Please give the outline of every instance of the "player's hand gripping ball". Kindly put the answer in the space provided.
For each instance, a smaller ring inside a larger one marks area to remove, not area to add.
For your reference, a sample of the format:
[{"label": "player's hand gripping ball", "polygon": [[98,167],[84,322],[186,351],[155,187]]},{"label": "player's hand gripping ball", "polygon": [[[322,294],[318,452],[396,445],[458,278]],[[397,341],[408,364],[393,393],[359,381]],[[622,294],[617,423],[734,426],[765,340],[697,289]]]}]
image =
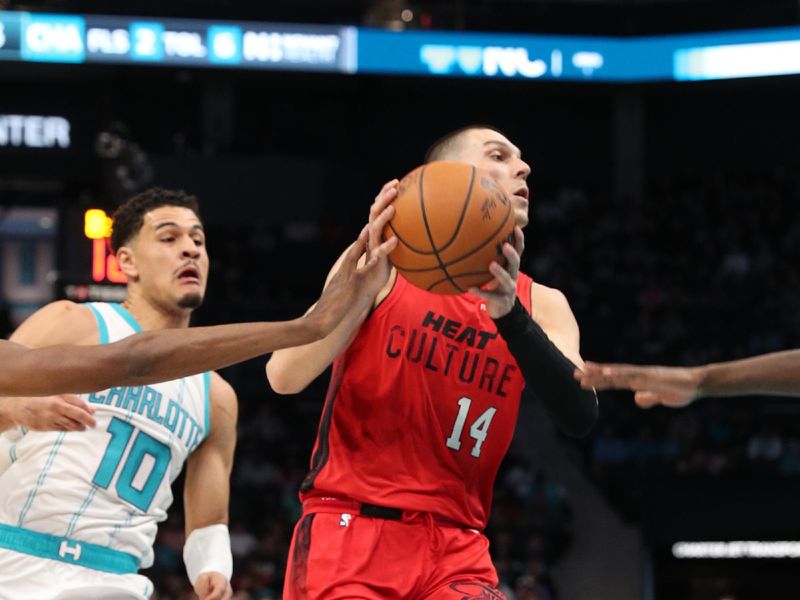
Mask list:
[{"label": "player's hand gripping ball", "polygon": [[414,169],[400,181],[398,195],[393,204],[396,212],[384,231],[384,239],[395,234],[399,243],[389,257],[398,272],[411,283],[423,289],[440,294],[458,294],[466,291],[472,286],[480,287],[493,279],[488,267],[493,260],[506,265],[502,249],[504,242],[508,241],[513,244],[514,216],[509,198],[488,172],[465,163],[450,161],[435,161]]}]

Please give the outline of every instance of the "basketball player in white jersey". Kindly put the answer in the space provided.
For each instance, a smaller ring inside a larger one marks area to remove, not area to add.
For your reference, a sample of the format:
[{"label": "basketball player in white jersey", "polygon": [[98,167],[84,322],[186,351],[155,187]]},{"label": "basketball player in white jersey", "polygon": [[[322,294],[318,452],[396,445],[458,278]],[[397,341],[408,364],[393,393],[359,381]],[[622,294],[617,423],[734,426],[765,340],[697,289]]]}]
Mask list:
[{"label": "basketball player in white jersey", "polygon": [[[10,464],[0,472],[0,598],[27,599],[148,598],[154,589],[150,581],[135,572],[153,563],[152,545],[158,522],[164,519],[172,498],[170,485],[187,462],[187,474],[184,492],[187,538],[184,554],[188,574],[201,600],[230,598],[231,555],[227,528],[229,481],[236,435],[236,397],[231,387],[215,373],[204,373],[149,386],[141,382],[189,372],[192,360],[175,360],[166,368],[154,367],[152,359],[162,353],[164,338],[140,336],[158,347],[114,387],[82,397],[94,410],[95,428],[85,431],[39,432],[20,427],[5,432]],[[60,301],[44,307],[20,326],[11,340],[29,348],[58,345],[112,344],[139,332],[188,327],[191,311],[202,303],[208,271],[208,256],[195,198],[179,192],[154,189],[134,197],[117,210],[112,241],[120,266],[128,279],[128,300],[120,305],[99,303],[82,306]],[[251,356],[257,343],[236,353],[230,333],[245,334],[240,325],[238,331],[218,332],[197,335],[183,352],[208,352],[196,364],[225,364]],[[73,377],[65,377],[64,392],[88,389]],[[290,345],[291,331],[277,331],[280,344]],[[299,332],[313,341],[322,332],[307,329]],[[49,393],[51,387],[36,387],[37,393]],[[230,352],[222,361],[220,347]],[[110,381],[99,374],[96,381]]]},{"label": "basketball player in white jersey", "polygon": [[[94,426],[93,408],[78,398],[67,394],[49,397],[43,395],[64,392],[96,392],[112,385],[138,385],[161,382],[213,369],[218,369],[286,347],[321,340],[334,329],[352,304],[375,287],[376,269],[397,244],[395,237],[382,244],[358,267],[360,257],[367,249],[368,234],[366,226],[320,298],[304,316],[290,321],[241,323],[179,330],[147,331],[107,345],[77,346],[60,345],[38,348],[31,348],[0,339],[0,433],[16,424],[35,430],[84,430],[86,425]],[[387,222],[395,210],[390,206],[376,222]],[[36,397],[2,397],[10,394],[32,394]],[[76,306],[64,302],[64,309]]]}]

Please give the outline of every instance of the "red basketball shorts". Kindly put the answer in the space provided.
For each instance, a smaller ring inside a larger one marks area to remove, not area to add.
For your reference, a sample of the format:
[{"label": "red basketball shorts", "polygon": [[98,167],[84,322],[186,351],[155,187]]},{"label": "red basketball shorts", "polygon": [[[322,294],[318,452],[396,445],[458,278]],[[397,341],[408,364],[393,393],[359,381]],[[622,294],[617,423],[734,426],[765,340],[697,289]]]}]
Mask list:
[{"label": "red basketball shorts", "polygon": [[295,528],[289,556],[283,599],[292,600],[504,600],[505,596],[496,588],[498,579],[488,551],[488,539],[479,532],[439,521],[429,514],[362,505],[353,501],[325,500],[306,500],[303,516]]}]

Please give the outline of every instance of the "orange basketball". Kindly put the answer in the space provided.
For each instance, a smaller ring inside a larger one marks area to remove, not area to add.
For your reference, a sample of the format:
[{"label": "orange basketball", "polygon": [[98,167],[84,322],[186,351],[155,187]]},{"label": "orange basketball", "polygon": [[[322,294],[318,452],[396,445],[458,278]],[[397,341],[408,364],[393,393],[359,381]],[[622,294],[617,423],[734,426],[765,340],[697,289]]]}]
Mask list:
[{"label": "orange basketball", "polygon": [[398,196],[394,202],[396,212],[384,231],[385,239],[394,234],[398,239],[398,245],[390,255],[391,262],[402,276],[418,287],[438,294],[455,294],[467,291],[470,286],[482,286],[493,278],[488,269],[492,260],[505,264],[502,246],[505,241],[513,241],[514,217],[510,200],[488,172],[465,163],[450,161],[436,161],[416,168],[400,181]]}]

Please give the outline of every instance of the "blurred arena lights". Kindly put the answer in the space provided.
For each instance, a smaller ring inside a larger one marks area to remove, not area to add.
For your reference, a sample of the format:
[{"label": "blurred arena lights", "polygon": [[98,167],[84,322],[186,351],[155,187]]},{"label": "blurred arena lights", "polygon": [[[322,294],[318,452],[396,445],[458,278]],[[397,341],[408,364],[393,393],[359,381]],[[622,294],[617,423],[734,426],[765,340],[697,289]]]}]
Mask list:
[{"label": "blurred arena lights", "polygon": [[679,559],[793,559],[800,558],[800,541],[697,541],[693,542],[681,541],[672,545],[672,556]]},{"label": "blurred arena lights", "polygon": [[86,237],[91,240],[104,239],[110,237],[111,233],[112,221],[107,215],[105,211],[101,209],[89,209],[85,212],[84,219],[84,232]]},{"label": "blurred arena lights", "polygon": [[771,42],[717,46],[680,50],[675,53],[675,80],[699,80],[786,75],[800,73],[800,41],[780,41]]}]

